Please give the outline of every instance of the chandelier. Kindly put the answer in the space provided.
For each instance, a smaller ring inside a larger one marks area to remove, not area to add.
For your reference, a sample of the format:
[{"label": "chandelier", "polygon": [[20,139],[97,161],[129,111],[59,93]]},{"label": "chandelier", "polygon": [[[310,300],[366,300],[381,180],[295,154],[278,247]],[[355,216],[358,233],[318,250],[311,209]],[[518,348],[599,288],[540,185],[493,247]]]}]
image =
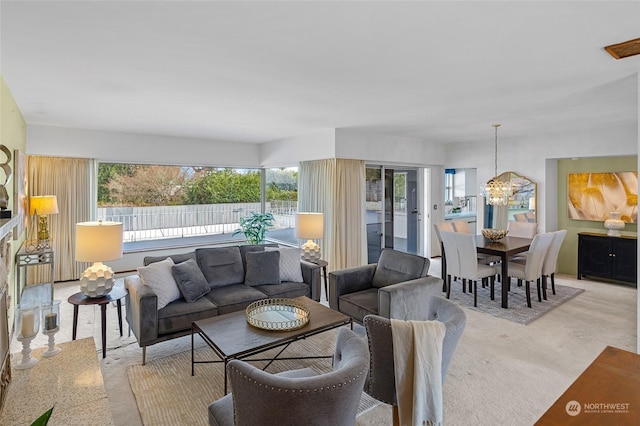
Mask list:
[{"label": "chandelier", "polygon": [[509,181],[500,181],[497,173],[498,143],[498,138],[497,134],[500,124],[493,124],[495,131],[494,156],[495,160],[494,176],[482,189],[487,205],[507,205],[509,198],[511,195],[511,187]]}]

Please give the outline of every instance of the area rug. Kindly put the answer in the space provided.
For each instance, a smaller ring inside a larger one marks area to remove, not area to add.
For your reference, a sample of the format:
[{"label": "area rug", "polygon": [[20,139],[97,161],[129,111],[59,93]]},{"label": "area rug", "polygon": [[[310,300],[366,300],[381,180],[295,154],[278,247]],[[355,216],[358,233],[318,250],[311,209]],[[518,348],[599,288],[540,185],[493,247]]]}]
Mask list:
[{"label": "area rug", "polygon": [[561,281],[556,278],[556,295],[551,294],[550,282],[547,294],[547,300],[538,303],[536,286],[531,284],[531,294],[532,308],[527,308],[525,286],[518,287],[514,279],[512,283],[508,298],[508,309],[501,308],[501,284],[496,281],[495,290],[495,300],[490,300],[490,286],[484,288],[478,283],[477,307],[473,307],[473,292],[462,293],[462,284],[460,280],[452,283],[450,299],[463,307],[486,313],[499,318],[526,325],[546,314],[584,291],[583,289],[557,284]]},{"label": "area rug", "polygon": [[[222,363],[195,365],[195,376],[191,376],[191,351],[187,351],[166,357],[148,361],[146,365],[132,365],[127,367],[127,374],[144,425],[208,425],[208,405],[223,396],[224,380]],[[294,357],[312,354],[327,355],[334,353],[336,330],[332,330],[292,344],[281,356]],[[274,362],[266,371],[273,373],[293,369],[308,367],[319,373],[331,371],[331,358],[312,360],[287,360]],[[359,416],[381,403],[363,393],[358,411]],[[198,343],[196,354],[196,360],[212,360],[216,358],[209,346]],[[273,350],[256,356],[265,359],[267,354],[275,354]],[[263,367],[266,362],[256,361],[254,365]]]}]

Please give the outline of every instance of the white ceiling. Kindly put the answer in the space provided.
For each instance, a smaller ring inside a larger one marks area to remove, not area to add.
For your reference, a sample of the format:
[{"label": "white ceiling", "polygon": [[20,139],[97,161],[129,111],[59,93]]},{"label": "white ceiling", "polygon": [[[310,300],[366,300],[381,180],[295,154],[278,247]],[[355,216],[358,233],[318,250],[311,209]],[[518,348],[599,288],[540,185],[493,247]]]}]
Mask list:
[{"label": "white ceiling", "polygon": [[640,2],[514,1],[333,2],[95,1],[1,1],[0,6],[0,69],[27,123],[246,142],[264,142],[330,128],[340,128],[423,139],[434,142],[484,141],[493,139],[492,123],[502,123],[500,134],[515,137],[526,134],[637,123],[640,56],[616,61],[603,50],[603,46],[640,37]]}]

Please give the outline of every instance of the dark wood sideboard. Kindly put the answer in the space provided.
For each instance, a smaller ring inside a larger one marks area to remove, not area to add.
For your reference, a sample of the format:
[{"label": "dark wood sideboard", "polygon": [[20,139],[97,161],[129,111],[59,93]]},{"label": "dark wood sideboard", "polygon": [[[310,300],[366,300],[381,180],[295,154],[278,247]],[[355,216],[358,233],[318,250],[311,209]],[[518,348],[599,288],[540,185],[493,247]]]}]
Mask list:
[{"label": "dark wood sideboard", "polygon": [[584,276],[596,277],[614,280],[630,284],[637,285],[637,237],[624,235],[617,237],[601,233],[581,232],[578,235],[578,269],[577,278],[580,279]]}]

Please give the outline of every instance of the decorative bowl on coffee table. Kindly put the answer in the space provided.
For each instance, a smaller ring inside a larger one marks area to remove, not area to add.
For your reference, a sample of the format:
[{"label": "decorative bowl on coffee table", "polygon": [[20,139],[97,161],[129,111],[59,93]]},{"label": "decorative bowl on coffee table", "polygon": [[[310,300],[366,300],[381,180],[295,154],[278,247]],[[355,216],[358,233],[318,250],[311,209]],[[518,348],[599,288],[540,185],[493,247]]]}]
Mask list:
[{"label": "decorative bowl on coffee table", "polygon": [[265,330],[284,331],[296,330],[305,326],[309,321],[310,314],[308,308],[301,303],[295,300],[286,298],[271,298],[259,300],[250,304],[245,310],[247,322],[252,326]]},{"label": "decorative bowl on coffee table", "polygon": [[503,229],[486,228],[481,230],[482,235],[486,238],[492,241],[498,241],[502,239],[507,235],[508,231],[509,230]]}]

